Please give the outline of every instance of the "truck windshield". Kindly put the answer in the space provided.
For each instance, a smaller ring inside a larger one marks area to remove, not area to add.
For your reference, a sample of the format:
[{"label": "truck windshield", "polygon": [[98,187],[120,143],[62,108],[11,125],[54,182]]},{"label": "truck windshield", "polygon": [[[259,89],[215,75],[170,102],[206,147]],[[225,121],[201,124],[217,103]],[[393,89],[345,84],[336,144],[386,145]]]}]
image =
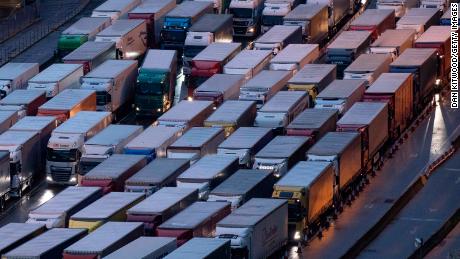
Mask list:
[{"label": "truck windshield", "polygon": [[283,16],[265,16],[265,14],[262,18],[262,21],[263,25],[270,26],[279,25],[283,24]]},{"label": "truck windshield", "polygon": [[252,18],[253,16],[253,9],[247,8],[231,8],[230,11],[231,14],[233,14],[234,18]]},{"label": "truck windshield", "polygon": [[139,73],[137,84],[136,91],[139,94],[157,94],[162,95],[164,90],[166,87],[166,79],[167,79],[169,75],[168,73],[141,69]]},{"label": "truck windshield", "polygon": [[105,105],[111,102],[111,94],[108,93],[104,91],[97,91],[96,94],[96,103],[98,106],[101,105]]},{"label": "truck windshield", "polygon": [[78,159],[77,158],[79,151],[76,149],[64,150],[60,150],[49,148],[47,148],[47,159],[48,161],[61,162],[74,162]]},{"label": "truck windshield", "polygon": [[186,30],[168,29],[161,32],[161,38],[163,41],[184,42],[186,38]]}]

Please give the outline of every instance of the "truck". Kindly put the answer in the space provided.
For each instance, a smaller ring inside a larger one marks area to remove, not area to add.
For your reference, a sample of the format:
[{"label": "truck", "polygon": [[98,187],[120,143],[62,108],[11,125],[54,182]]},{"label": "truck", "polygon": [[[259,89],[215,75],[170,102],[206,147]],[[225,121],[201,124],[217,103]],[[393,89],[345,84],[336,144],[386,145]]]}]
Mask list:
[{"label": "truck", "polygon": [[27,82],[33,77],[39,73],[39,63],[17,63],[9,62],[0,68],[0,99],[2,99],[15,90],[20,89],[25,89],[27,86]]},{"label": "truck", "polygon": [[204,14],[213,12],[213,3],[206,1],[184,1],[166,14],[163,26],[160,33],[161,44],[160,45],[161,49],[171,49],[179,51],[182,51],[186,38],[187,33],[191,26],[197,22]]},{"label": "truck", "polygon": [[123,148],[143,131],[143,127],[134,125],[121,125],[111,124],[105,128],[93,137],[86,141],[83,146],[78,170],[81,175],[84,175],[107,158],[114,154],[119,154],[123,153]]},{"label": "truck", "polygon": [[175,238],[159,237],[149,237],[143,236],[138,238],[117,250],[104,257],[104,258],[109,259],[123,259],[131,257],[140,258],[150,258],[148,257],[157,258],[161,258],[161,256],[166,255],[170,253],[177,248]]},{"label": "truck", "polygon": [[46,258],[58,258],[62,257],[62,253],[64,249],[68,246],[76,242],[87,234],[87,230],[81,229],[54,228],[26,242],[12,250],[4,254],[2,254],[2,258],[8,259],[23,258],[45,259]]},{"label": "truck", "polygon": [[27,242],[33,238],[45,232],[46,228],[44,224],[38,224],[16,223],[8,223],[0,228],[0,234],[2,237],[2,241],[0,245],[0,254],[3,255],[16,248],[22,244]]},{"label": "truck", "polygon": [[173,50],[161,50],[149,49],[143,63],[139,70],[135,88],[135,111],[137,117],[155,117],[160,116],[165,112],[170,109],[174,100],[175,92],[177,69],[177,53]]},{"label": "truck", "polygon": [[326,86],[336,79],[338,72],[338,66],[334,64],[307,64],[300,70],[287,82],[287,86],[288,90],[295,91],[303,91],[308,93],[309,99],[309,107],[311,107],[316,99],[316,96],[324,90]]},{"label": "truck", "polygon": [[451,26],[451,7],[449,7],[443,14],[440,20],[440,25],[449,26]]},{"label": "truck", "polygon": [[84,43],[79,47],[74,50],[62,58],[63,63],[68,64],[83,64],[83,71],[84,75],[88,74],[89,72],[103,63],[107,60],[112,59],[116,59],[116,54],[115,43],[111,42],[100,42],[90,41]]},{"label": "truck", "polygon": [[288,222],[289,240],[298,242],[301,240],[305,240],[313,234],[315,228],[321,225],[321,215],[333,204],[335,172],[331,162],[315,161],[300,161],[282,178],[274,185],[274,189],[272,197],[276,199],[287,200],[289,205]]},{"label": "truck", "polygon": [[63,254],[63,259],[82,259],[90,257],[95,258],[100,258],[111,253],[143,235],[143,231],[142,224],[138,222],[108,222],[88,235],[64,249]]},{"label": "truck", "polygon": [[303,158],[307,149],[311,146],[311,141],[309,137],[299,136],[278,136],[273,139],[258,152],[256,153],[254,162],[253,169],[266,170],[272,173],[275,177],[280,178],[295,164]]},{"label": "truck", "polygon": [[17,111],[8,111],[0,110],[0,134],[1,134],[6,131],[19,120]]},{"label": "truck", "polygon": [[311,138],[313,142],[315,142],[322,138],[326,133],[331,131],[335,131],[336,125],[338,118],[338,110],[334,109],[306,109],[301,113],[286,127],[286,131],[288,136],[307,136]]},{"label": "truck", "polygon": [[376,8],[379,9],[387,9],[394,10],[395,12],[395,16],[396,18],[400,18],[404,16],[409,9],[415,8],[419,7],[419,1],[417,0],[405,0],[401,1],[389,0],[378,0],[376,3]]},{"label": "truck", "polygon": [[288,240],[288,203],[284,200],[257,198],[253,198],[234,211],[228,216],[217,223],[216,232],[216,239],[230,240],[232,257],[239,258],[267,258],[287,244]]},{"label": "truck", "polygon": [[23,191],[32,185],[34,179],[38,179],[41,172],[37,166],[42,159],[40,156],[45,153],[40,152],[40,140],[38,132],[26,131],[13,131],[9,130],[0,135],[0,150],[9,152],[10,172],[10,196],[15,197],[22,197]]},{"label": "truck", "polygon": [[272,130],[268,128],[246,127],[240,127],[231,135],[223,142],[219,145],[217,150],[217,154],[221,155],[236,156],[239,158],[239,163],[240,167],[247,168],[252,168],[256,153],[257,153],[269,142],[274,138]]},{"label": "truck", "polygon": [[274,129],[278,132],[284,132],[286,127],[293,121],[296,116],[309,106],[308,101],[308,97],[307,93],[299,91],[281,91],[276,94],[265,104],[257,111],[257,115],[254,122],[254,126],[259,127],[265,127]]},{"label": "truck", "polygon": [[111,114],[106,112],[81,111],[74,117],[65,122],[56,128],[52,133],[47,145],[46,154],[46,179],[49,184],[76,184],[78,179],[78,163],[80,159],[84,142],[95,135],[109,125],[112,119]]},{"label": "truck", "polygon": [[283,17],[285,16],[302,1],[298,0],[266,0],[264,3],[264,7],[262,11],[261,32],[264,33],[271,29],[274,26],[283,24]]},{"label": "truck", "polygon": [[96,111],[105,111],[113,113],[115,116],[128,105],[129,105],[134,97],[135,83],[137,75],[137,61],[133,60],[107,60],[96,68],[83,77],[81,79],[81,89],[92,90],[96,91]]},{"label": "truck", "polygon": [[140,4],[141,4],[141,0],[107,0],[92,11],[91,17],[106,17],[110,18],[112,23],[120,18],[125,18],[128,13],[131,10]]},{"label": "truck", "polygon": [[389,71],[389,66],[392,61],[390,54],[362,54],[352,62],[344,71],[344,79],[362,79],[366,81],[366,88],[374,82],[381,74]]},{"label": "truck", "polygon": [[275,181],[275,179],[272,174],[262,170],[246,169],[240,169],[226,180],[211,191],[207,200],[208,201],[217,201],[230,202],[232,211],[233,211],[253,198],[266,198],[271,197],[272,188]]},{"label": "truck", "polygon": [[49,200],[37,207],[30,210],[26,223],[41,224],[45,224],[48,229],[55,228],[64,228],[68,226],[69,218],[71,216],[103,196],[101,188],[97,187],[88,187],[72,186],[65,189]]},{"label": "truck", "polygon": [[377,54],[391,54],[393,62],[402,52],[404,52],[407,48],[411,48],[413,45],[415,37],[415,30],[409,29],[389,29],[382,33],[378,39],[373,42],[370,46],[370,53]]},{"label": "truck", "polygon": [[395,18],[395,11],[391,9],[367,9],[360,15],[356,19],[352,21],[350,25],[349,30],[356,31],[370,31],[371,35],[372,41],[375,41],[382,33],[388,29],[395,29],[396,25]]},{"label": "truck", "polygon": [[95,167],[86,174],[81,177],[80,186],[86,186],[101,187],[103,194],[106,194],[113,191],[124,191],[125,181],[137,172],[147,164],[147,160],[145,156],[141,155],[114,154]]},{"label": "truck", "polygon": [[302,44],[302,31],[300,26],[295,26],[275,25],[269,30],[254,41],[254,50],[268,50],[272,51],[274,55],[275,55],[290,44]]},{"label": "truck", "polygon": [[221,105],[213,114],[204,121],[204,127],[221,127],[224,129],[225,137],[229,136],[240,127],[248,127],[253,125],[257,111],[256,107],[256,103],[253,101],[246,101],[228,100]]},{"label": "truck", "polygon": [[8,95],[4,98],[0,100],[0,110],[10,110],[18,112],[18,117],[21,118],[25,116],[33,116],[37,115],[38,107],[42,105],[47,101],[46,96],[46,92],[41,90],[36,90],[18,89]]},{"label": "truck", "polygon": [[413,8],[408,10],[406,14],[400,18],[396,24],[396,29],[412,29],[416,30],[416,39],[422,34],[430,27],[433,25],[438,25],[440,20],[441,14],[440,9],[432,8]]},{"label": "truck", "polygon": [[327,4],[317,3],[309,3],[305,4],[301,4],[296,7],[291,11],[284,16],[282,24],[286,26],[302,26],[302,33],[304,41],[311,44],[317,44],[324,45],[329,33],[328,23],[328,14],[329,10]]},{"label": "truck", "polygon": [[198,189],[190,188],[164,187],[131,208],[127,212],[127,222],[143,222],[145,234],[155,234],[157,227],[164,222],[197,201],[198,197]]},{"label": "truck", "polygon": [[190,167],[190,161],[187,159],[165,158],[157,158],[145,166],[125,181],[124,192],[143,192],[147,197],[160,190],[170,186],[172,187],[176,185],[176,178]]},{"label": "truck", "polygon": [[61,57],[65,56],[76,49],[83,45],[84,43],[92,41],[95,39],[95,35],[107,27],[111,24],[111,19],[107,17],[83,17],[63,31],[60,36],[58,40],[58,52]]},{"label": "truck", "polygon": [[249,50],[245,49],[238,54],[229,62],[224,66],[223,73],[228,74],[237,74],[244,75],[246,81],[252,78],[264,69],[268,64],[272,56],[272,51],[268,50]]},{"label": "truck", "polygon": [[[11,183],[10,185],[11,180],[10,173],[10,163],[9,161],[10,157],[10,153],[7,151],[0,151],[0,205],[0,211],[3,211],[5,209],[6,203],[10,198],[11,188]],[[2,248],[3,248],[3,245],[0,245],[0,252],[4,252]],[[0,229],[0,233],[2,233],[2,229]]]},{"label": "truck", "polygon": [[278,53],[275,57],[270,60],[270,64],[269,66],[270,70],[277,70],[292,71],[292,74],[294,74],[303,68],[307,64],[315,62],[319,57],[319,44],[289,44],[288,46]]},{"label": "truck", "polygon": [[216,42],[229,43],[233,41],[233,33],[232,20],[233,16],[229,14],[205,14],[200,18],[187,31],[183,49],[183,54],[182,58],[183,64],[183,73],[187,75],[191,74],[191,60],[200,52],[212,43]]},{"label": "truck", "polygon": [[199,190],[199,200],[206,200],[210,191],[234,173],[238,168],[238,158],[235,156],[213,154],[204,156],[183,173],[177,177],[177,187],[195,188]]},{"label": "truck", "polygon": [[95,42],[114,42],[116,50],[116,59],[135,59],[139,58],[144,55],[147,50],[147,41],[146,37],[147,33],[146,28],[146,22],[143,20],[122,19],[114,21],[109,27],[96,34]]},{"label": "truck", "polygon": [[257,109],[261,107],[267,102],[277,93],[284,88],[286,84],[293,74],[289,71],[263,70],[257,75],[241,86],[239,100],[244,101],[256,101],[257,105]]},{"label": "truck", "polygon": [[237,0],[231,0],[229,7],[229,11],[233,16],[233,36],[240,37],[246,37],[251,38],[255,37],[260,34],[260,29],[262,13],[264,5],[264,1],[260,0],[243,0],[245,1]]},{"label": "truck", "polygon": [[230,204],[226,202],[201,202],[197,201],[167,220],[157,227],[156,234],[161,237],[175,237],[177,240],[177,245],[180,246],[195,237],[211,237],[213,234],[217,223],[231,212]]},{"label": "truck", "polygon": [[125,154],[140,155],[147,156],[149,161],[159,157],[166,157],[167,153],[167,147],[176,141],[179,137],[181,133],[180,128],[172,127],[166,127],[161,125],[159,126],[151,126],[146,128],[143,132],[126,144],[123,150]]},{"label": "truck", "polygon": [[243,75],[231,74],[215,74],[212,76],[195,89],[190,89],[189,87],[189,92],[193,90],[193,99],[198,100],[212,101],[215,107],[217,107],[225,101],[238,99],[240,91],[240,88],[243,84],[245,80]]},{"label": "truck", "polygon": [[204,121],[213,111],[213,101],[187,101],[183,100],[178,103],[165,113],[158,118],[156,124],[159,125],[169,127],[175,127],[181,130],[181,131],[185,131],[192,127],[198,127],[203,126]]},{"label": "truck", "polygon": [[367,31],[344,31],[328,45],[326,49],[326,62],[330,64],[337,64],[337,77],[341,79],[343,76],[344,69],[349,65],[359,56],[365,52],[369,46],[371,42],[371,32]]},{"label": "truck", "polygon": [[204,156],[210,154],[215,154],[217,151],[217,146],[225,139],[224,130],[219,127],[192,127],[187,131],[179,138],[167,148],[167,158],[180,158],[189,159],[192,164]]},{"label": "truck", "polygon": [[413,108],[413,81],[411,73],[384,73],[365,91],[363,100],[369,102],[384,102],[388,104],[388,110],[389,138],[394,141],[399,137],[404,130],[408,127],[410,122],[414,115]]},{"label": "truck", "polygon": [[420,3],[420,7],[423,8],[436,8],[442,12],[444,12],[449,6],[450,8],[450,1],[444,0],[421,0]]},{"label": "truck", "polygon": [[128,14],[128,19],[140,19],[145,20],[147,29],[147,45],[150,50],[160,45],[160,32],[164,22],[165,15],[174,8],[176,7],[176,0],[145,0],[138,6],[132,10]]},{"label": "truck", "polygon": [[380,167],[383,153],[382,149],[389,137],[388,114],[389,116],[387,103],[371,102],[356,102],[343,116],[337,123],[336,131],[341,132],[358,132],[360,135],[363,148],[362,155],[363,153],[363,170],[374,170]]},{"label": "truck", "polygon": [[103,196],[94,202],[90,204],[75,214],[71,215],[68,228],[72,229],[76,228],[77,229],[86,228],[88,232],[92,232],[107,222],[122,222],[126,221],[126,211],[130,208],[142,201],[145,197],[145,195],[141,193],[117,192],[112,192]]},{"label": "truck", "polygon": [[208,259],[217,258],[231,258],[230,241],[226,240],[221,240],[210,238],[192,238],[189,242],[165,256],[165,259],[173,259],[190,258],[195,256],[198,258]]},{"label": "truck", "polygon": [[49,99],[55,96],[63,91],[67,89],[75,88],[79,88],[80,85],[79,80],[82,75],[83,77],[83,65],[79,64],[53,64],[47,68],[36,75],[29,79],[27,89],[43,90],[46,91],[46,97]]},{"label": "truck", "polygon": [[335,80],[331,83],[316,97],[315,104],[315,109],[337,109],[340,117],[344,115],[351,107],[355,103],[362,100],[364,94],[365,88],[365,81],[357,79],[351,79],[347,80]]}]

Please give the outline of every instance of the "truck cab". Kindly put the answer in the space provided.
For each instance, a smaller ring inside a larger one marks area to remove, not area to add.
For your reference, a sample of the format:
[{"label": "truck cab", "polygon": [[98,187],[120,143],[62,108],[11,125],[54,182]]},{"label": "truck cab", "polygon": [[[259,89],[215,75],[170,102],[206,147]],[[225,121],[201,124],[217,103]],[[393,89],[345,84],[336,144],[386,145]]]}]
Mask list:
[{"label": "truck cab", "polygon": [[141,68],[139,71],[139,75],[137,81],[135,100],[136,108],[136,115],[138,116],[147,115],[147,113],[160,115],[169,109],[172,104],[172,98],[174,95],[174,90],[175,84],[170,80],[172,76],[170,72],[155,71],[153,70]]},{"label": "truck cab", "polygon": [[260,25],[263,6],[263,1],[257,0],[232,0],[229,7],[230,13],[233,14],[233,36],[256,37],[259,33],[259,29]]}]

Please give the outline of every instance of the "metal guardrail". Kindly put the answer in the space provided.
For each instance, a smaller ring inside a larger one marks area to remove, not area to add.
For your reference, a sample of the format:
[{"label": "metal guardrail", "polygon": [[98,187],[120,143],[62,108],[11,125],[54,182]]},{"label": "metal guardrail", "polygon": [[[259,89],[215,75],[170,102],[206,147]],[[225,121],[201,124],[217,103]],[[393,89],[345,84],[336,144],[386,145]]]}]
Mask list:
[{"label": "metal guardrail", "polygon": [[39,0],[36,0],[33,4],[24,6],[18,10],[13,10],[11,15],[7,17],[0,20],[0,43],[4,42],[14,36],[18,33],[34,23],[40,19]]}]

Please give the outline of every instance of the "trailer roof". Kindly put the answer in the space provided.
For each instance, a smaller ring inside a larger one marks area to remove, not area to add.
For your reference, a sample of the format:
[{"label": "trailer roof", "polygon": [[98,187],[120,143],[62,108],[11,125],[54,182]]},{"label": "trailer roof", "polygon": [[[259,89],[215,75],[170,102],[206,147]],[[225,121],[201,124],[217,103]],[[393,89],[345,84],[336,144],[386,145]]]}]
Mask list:
[{"label": "trailer roof", "polygon": [[222,74],[215,74],[212,76],[200,85],[195,91],[198,92],[216,92],[225,93],[227,90],[232,88],[233,87],[237,87],[234,85],[238,85],[238,88],[243,84],[244,80],[244,75]]},{"label": "trailer roof", "polygon": [[270,63],[283,63],[300,62],[306,57],[314,54],[319,55],[319,44],[289,44],[289,45],[280,51],[275,57],[271,59]]},{"label": "trailer roof", "polygon": [[233,43],[235,42],[230,43],[214,42],[209,45],[195,56],[192,60],[195,61],[216,61],[221,62],[228,58],[231,54],[237,51],[241,50],[241,43]]},{"label": "trailer roof", "polygon": [[304,91],[280,91],[275,94],[272,98],[259,109],[260,112],[286,112],[291,110],[300,101],[307,98],[308,93]]},{"label": "trailer roof", "polygon": [[243,88],[252,88],[271,87],[281,82],[285,82],[291,77],[292,73],[291,71],[269,70],[262,70],[262,71],[245,83],[242,87]]},{"label": "trailer roof", "polygon": [[232,22],[233,15],[229,14],[205,14],[195,22],[189,29],[189,31],[194,32],[217,32],[220,28],[226,24],[226,23],[231,24]]},{"label": "trailer roof", "polygon": [[236,149],[241,148],[251,148],[258,143],[261,139],[270,134],[271,135],[272,130],[268,128],[250,127],[240,127],[223,142],[217,148],[228,148],[232,149],[232,148]]},{"label": "trailer roof", "polygon": [[386,71],[388,71],[389,65],[391,61],[391,56],[388,52],[387,54],[362,54],[349,65],[344,71],[347,72],[366,72],[366,73],[375,71],[379,69],[382,65],[387,64],[387,68]]},{"label": "trailer roof", "polygon": [[391,16],[395,17],[395,11],[392,9],[367,9],[356,19],[351,22],[351,26],[378,26],[387,19],[387,18]]},{"label": "trailer roof", "polygon": [[166,259],[173,259],[196,258],[208,258],[208,256],[218,249],[223,246],[230,246],[230,240],[226,239],[208,238],[202,238],[194,237],[189,241],[172,252],[164,257]]},{"label": "trailer roof", "polygon": [[162,183],[168,178],[180,169],[184,167],[188,168],[190,163],[188,159],[162,158],[156,158],[151,162],[144,167],[135,174],[125,181],[125,185],[140,183],[142,184],[153,185]]},{"label": "trailer roof", "polygon": [[355,49],[361,46],[365,42],[370,40],[371,32],[367,31],[344,31],[339,34],[339,36],[326,48],[329,49]]},{"label": "trailer roof", "polygon": [[275,25],[274,26],[255,40],[255,43],[276,43],[284,41],[284,40],[297,31],[298,31],[300,26]]},{"label": "trailer roof", "polygon": [[42,254],[60,245],[63,245],[67,241],[71,239],[80,238],[86,234],[87,230],[85,229],[56,228],[54,228],[47,231],[33,239],[25,243],[13,250],[2,256],[6,258],[41,258]]},{"label": "trailer roof", "polygon": [[22,130],[35,131],[40,132],[51,124],[54,124],[55,128],[57,125],[57,121],[56,117],[52,116],[25,116],[10,127],[10,130],[15,130],[24,131]]},{"label": "trailer roof", "polygon": [[169,140],[170,138],[177,137],[181,130],[180,128],[176,127],[154,126],[150,126],[145,129],[142,133],[129,142],[126,146],[126,148],[155,148],[161,146],[165,142]]},{"label": "trailer roof", "polygon": [[246,111],[250,110],[252,107],[255,112],[256,108],[256,101],[245,101],[231,100],[227,100],[215,111],[205,120],[205,123],[232,123],[237,122],[239,118],[246,115]]},{"label": "trailer roof", "polygon": [[451,19],[451,8],[449,5],[449,7],[444,13],[441,18],[444,19]]},{"label": "trailer roof", "polygon": [[412,42],[415,35],[415,30],[411,29],[388,29],[390,30],[386,30],[377,38],[378,39],[369,46],[374,47],[398,47],[402,45],[409,40]]},{"label": "trailer roof", "polygon": [[55,82],[61,80],[65,77],[77,70],[82,69],[82,65],[80,64],[63,64],[55,63],[39,73],[29,80],[29,82]]},{"label": "trailer roof", "polygon": [[193,17],[199,14],[204,10],[212,7],[212,2],[204,1],[185,1],[180,4],[179,3],[176,7],[166,14],[166,17]]},{"label": "trailer roof", "polygon": [[93,95],[97,92],[93,90],[79,89],[65,89],[54,97],[39,107],[39,109],[54,110],[69,110],[73,108],[84,100],[88,98]]},{"label": "trailer roof", "polygon": [[0,105],[17,105],[28,104],[34,100],[42,96],[45,96],[46,92],[44,90],[26,89],[17,89],[12,92],[2,99],[0,101]]},{"label": "trailer roof", "polygon": [[112,49],[113,52],[115,52],[115,43],[113,42],[103,42],[87,41],[79,47],[67,55],[63,58],[63,61],[88,60],[92,60],[99,56],[99,55],[103,54]]},{"label": "trailer roof", "polygon": [[146,55],[142,64],[141,69],[150,69],[158,71],[170,71],[171,67],[176,66],[175,60],[176,62],[176,58],[177,52],[174,50],[167,50],[153,49],[149,49]]},{"label": "trailer roof", "polygon": [[126,70],[132,68],[133,70],[137,69],[137,61],[135,60],[106,60],[106,61],[99,65],[94,69],[84,76],[83,78],[114,78],[116,77]]},{"label": "trailer roof", "polygon": [[285,15],[283,19],[286,20],[310,20],[313,18],[320,12],[324,9],[327,9],[328,6],[325,4],[320,4],[314,3],[310,4],[306,3],[308,4],[300,4],[287,14]]},{"label": "trailer roof", "polygon": [[101,27],[105,25],[103,24],[109,25],[110,23],[110,18],[108,17],[83,17],[62,32],[63,35],[84,35],[89,34]]},{"label": "trailer roof", "polygon": [[106,259],[115,259],[138,258],[147,258],[158,250],[159,250],[165,247],[171,247],[173,250],[176,246],[176,239],[171,237],[152,237],[142,236],[117,250],[103,258]]},{"label": "trailer roof", "polygon": [[7,131],[6,131],[0,135],[0,146],[8,146],[19,145],[23,144],[38,134],[37,132],[31,131],[13,131],[9,130]]},{"label": "trailer roof", "polygon": [[415,42],[416,44],[419,43],[435,43],[440,42],[444,43],[448,41],[450,41],[451,35],[451,29],[447,26],[435,26],[433,25],[424,32]]},{"label": "trailer roof", "polygon": [[397,25],[417,25],[421,24],[425,25],[429,20],[439,12],[439,9],[435,8],[411,8],[406,12],[404,16],[401,17],[397,23]]},{"label": "trailer roof", "polygon": [[364,90],[362,90],[364,93],[365,85],[366,80],[356,79],[349,79],[345,80],[335,80],[331,83],[317,95],[317,98],[346,98],[350,97],[353,93],[357,91],[361,88]]},{"label": "trailer roof", "polygon": [[246,50],[243,50],[230,61],[223,67],[232,68],[252,68],[256,66],[272,54],[272,51],[268,50],[250,50],[244,49]]},{"label": "trailer roof", "polygon": [[223,227],[229,226],[250,227],[255,225],[262,220],[268,216],[274,211],[283,206],[286,206],[288,200],[280,199],[258,198],[253,198],[248,201],[219,222],[218,221],[218,226]]},{"label": "trailer roof", "polygon": [[338,111],[335,109],[317,109],[311,108],[313,109],[307,109],[295,117],[295,119],[286,127],[289,129],[318,129],[322,127],[327,121],[333,117],[338,117]]},{"label": "trailer roof", "polygon": [[37,67],[37,72],[39,64],[37,63],[19,63],[9,62],[0,68],[0,80],[9,79],[14,79],[16,78],[26,71],[35,67]]},{"label": "trailer roof", "polygon": [[272,176],[272,174],[266,171],[262,170],[244,169],[240,169],[219,185],[212,190],[209,194],[216,195],[221,195],[232,196],[243,195],[249,192],[261,182],[265,179]]},{"label": "trailer roof", "polygon": [[85,111],[80,111],[73,117],[69,119],[56,128],[53,132],[60,133],[83,133],[87,132],[93,128],[97,124],[104,120],[106,120],[112,116],[111,112],[107,112]]},{"label": "trailer roof", "polygon": [[409,80],[412,80],[412,74],[410,73],[382,73],[373,84],[369,86],[369,87],[366,91],[366,93],[393,93],[397,91],[404,83],[405,82]]},{"label": "trailer roof", "polygon": [[294,153],[302,146],[309,141],[309,137],[297,136],[277,136],[271,141],[261,150],[256,154],[256,157],[267,158],[288,158]]},{"label": "trailer roof", "polygon": [[139,26],[145,25],[145,21],[141,19],[121,19],[114,21],[111,25],[100,32],[95,36],[122,36],[133,30]]},{"label": "trailer roof", "polygon": [[132,135],[137,132],[142,132],[142,126],[133,125],[129,125],[111,124],[94,136],[84,143],[87,145],[116,145],[126,138],[130,137]]},{"label": "trailer roof", "polygon": [[176,1],[174,0],[144,0],[141,4],[129,12],[131,14],[156,14],[162,12],[162,10],[169,6],[171,4],[176,7]]},{"label": "trailer roof", "polygon": [[117,179],[123,176],[126,171],[133,169],[138,165],[142,167],[141,163],[146,164],[146,159],[144,155],[135,155],[117,154],[113,154],[105,160],[92,169],[85,175],[82,177],[85,179]]},{"label": "trailer roof", "polygon": [[5,110],[0,110],[0,122],[4,122],[2,121],[8,120],[12,118],[14,115],[16,118],[17,114],[17,111]]},{"label": "trailer roof", "polygon": [[219,127],[192,127],[187,131],[172,144],[168,148],[200,148],[207,143],[217,136],[223,133],[223,129]]},{"label": "trailer roof", "polygon": [[157,119],[160,121],[187,121],[192,119],[203,111],[213,106],[213,101],[196,101],[198,100],[191,101],[187,101],[183,100],[178,103],[165,113]]},{"label": "trailer roof", "polygon": [[378,102],[357,102],[349,109],[337,123],[339,125],[367,125],[371,123],[381,112],[386,112],[387,108],[387,104]]},{"label": "trailer roof", "polygon": [[[278,181],[274,186],[275,187],[287,186],[291,187],[295,186],[296,187],[302,187],[308,189],[309,187],[315,180],[319,176],[330,167],[332,167],[332,162],[314,161],[299,161],[293,168],[287,172],[287,174]],[[333,183],[331,183],[332,188]]]},{"label": "trailer roof", "polygon": [[94,11],[121,11],[125,9],[134,3],[141,2],[138,0],[106,0],[106,1],[94,9]]},{"label": "trailer roof", "polygon": [[348,146],[355,141],[355,139],[359,138],[360,136],[358,132],[329,132],[325,135],[317,142],[307,151],[307,156],[308,154],[315,155],[326,155],[324,156],[340,154],[344,152]]},{"label": "trailer roof", "polygon": [[93,220],[106,219],[118,212],[121,209],[136,203],[140,201],[145,197],[145,193],[125,192],[110,192],[89,205],[75,214],[71,216],[71,219],[77,220],[81,219],[86,220],[84,219]]},{"label": "trailer roof", "polygon": [[139,203],[128,210],[126,214],[160,214],[164,212],[175,205],[179,203],[189,196],[195,194],[196,198],[198,197],[198,193],[197,189],[191,188],[168,187],[164,187],[159,190]]},{"label": "trailer roof", "polygon": [[16,223],[9,223],[0,228],[0,236],[2,237],[0,240],[0,254],[4,254],[8,250],[17,242],[22,240],[31,238],[45,231],[46,229],[45,225],[43,224]]},{"label": "trailer roof", "polygon": [[392,66],[399,66],[403,67],[407,66],[411,67],[416,66],[421,66],[431,58],[435,56],[436,56],[436,49],[432,48],[408,48],[393,62],[389,65]]},{"label": "trailer roof", "polygon": [[331,73],[336,73],[336,65],[334,64],[306,64],[303,68],[296,73],[288,82],[291,83],[319,83]]},{"label": "trailer roof", "polygon": [[233,163],[238,160],[237,156],[220,155],[216,154],[210,154],[212,155],[207,155],[203,157],[195,163],[188,169],[180,175],[178,176],[177,180],[185,180],[189,179],[194,180],[205,180],[212,179],[219,175],[219,174]]},{"label": "trailer roof", "polygon": [[226,202],[195,202],[159,226],[159,228],[166,229],[194,229],[204,221],[225,208],[230,206],[230,204]]}]

